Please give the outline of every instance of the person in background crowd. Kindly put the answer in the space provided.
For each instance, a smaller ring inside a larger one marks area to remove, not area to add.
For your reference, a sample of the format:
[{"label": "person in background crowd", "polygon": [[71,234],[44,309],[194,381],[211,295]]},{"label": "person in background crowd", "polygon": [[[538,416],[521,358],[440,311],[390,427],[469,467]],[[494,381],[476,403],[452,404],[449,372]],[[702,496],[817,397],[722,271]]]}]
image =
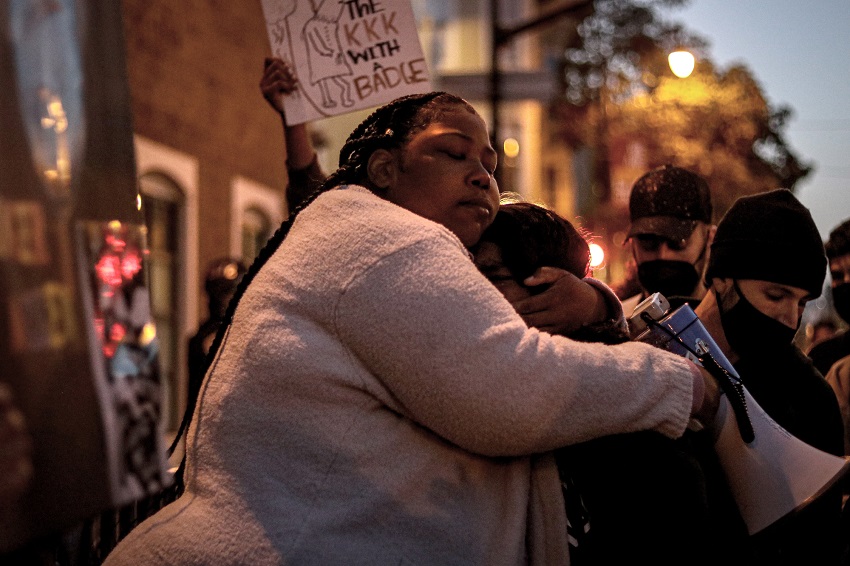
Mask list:
[{"label": "person in background crowd", "polygon": [[[764,411],[790,433],[809,445],[840,457],[844,452],[843,429],[837,399],[821,374],[792,342],[806,303],[821,294],[827,261],[818,231],[809,211],[786,188],[739,198],[721,220],[715,234],[706,275],[709,290],[695,311],[740,376],[744,385]],[[768,528],[751,539],[753,564],[760,565],[838,564],[841,548],[840,526],[841,500],[840,486],[835,486],[798,513]]]},{"label": "person in background crowd", "polygon": [[[808,355],[814,347],[834,337],[841,331],[843,323],[839,323],[834,317],[829,316],[820,319],[806,327],[805,346],[801,348]],[[824,373],[819,367],[818,370]]]},{"label": "person in background crowd", "polygon": [[[340,168],[327,180],[323,191],[283,224],[246,274],[213,346],[214,354],[187,437],[186,493],[133,530],[106,560],[106,565],[179,563],[324,564],[568,564],[566,521],[555,461],[545,452],[596,436],[647,429],[679,437],[692,416],[710,423],[720,402],[716,383],[709,373],[683,358],[644,344],[585,344],[529,328],[507,301],[476,268],[468,252],[497,214],[499,194],[493,175],[497,161],[484,121],[466,101],[443,92],[403,97],[379,108],[353,131],[340,152]],[[562,276],[573,285],[573,329],[603,320],[607,306],[600,292],[573,275]]]},{"label": "person in background crowd", "polygon": [[[691,566],[705,566],[743,564],[746,528],[739,516],[713,449],[713,434],[707,429],[701,432],[687,431],[682,438],[673,440],[651,430],[602,437],[556,451],[567,513],[571,566],[637,563],[674,566],[686,562]],[[589,272],[590,254],[586,236],[569,221],[544,207],[519,200],[515,195],[503,195],[499,212],[474,249],[475,263],[482,272],[512,304],[539,293],[542,289],[524,284],[526,277],[544,265],[557,267],[584,278]],[[616,344],[630,340],[625,319],[616,320],[563,334],[575,340]]]},{"label": "person in background crowd", "polygon": [[[832,299],[835,310],[840,319],[846,323],[850,323],[850,219],[847,219],[832,230],[824,247],[828,258],[831,281],[831,287]],[[814,345],[808,354],[815,366],[822,374],[827,375],[832,365],[840,359],[850,354],[850,332],[843,330],[833,337]]]},{"label": "person in background crowd", "polygon": [[[817,369],[823,373],[836,395],[844,427],[844,454],[850,456],[850,331],[844,328],[838,330],[832,337],[814,344],[808,354]],[[846,219],[832,230],[825,245],[828,260],[831,283],[832,302],[837,315],[843,323],[850,323],[850,219]],[[846,503],[850,490],[850,477],[846,477],[842,484],[845,502],[842,513],[845,548],[842,559],[842,566],[850,566],[850,507]]]},{"label": "person in background crowd", "polygon": [[629,206],[631,224],[628,234],[631,252],[636,266],[641,293],[623,299],[624,311],[628,318],[639,303],[653,293],[661,292],[674,308],[686,302],[695,306],[705,293],[703,276],[712,239],[716,228],[712,223],[712,206],[710,190],[705,180],[691,171],[669,164],[646,173],[636,181],[631,190]]},{"label": "person in background crowd", "polygon": [[207,355],[220,325],[222,324],[227,307],[247,269],[242,261],[236,258],[225,257],[210,262],[206,273],[204,289],[208,299],[208,318],[202,322],[197,331],[189,340],[188,353],[189,399],[194,399],[197,395],[204,377]]},{"label": "person in background crowd", "polygon": [[[844,444],[845,442],[844,454],[850,456],[850,354],[832,364],[825,377],[827,381],[833,389],[836,395],[838,401],[844,427]],[[850,486],[845,486],[845,492],[850,491]]]}]

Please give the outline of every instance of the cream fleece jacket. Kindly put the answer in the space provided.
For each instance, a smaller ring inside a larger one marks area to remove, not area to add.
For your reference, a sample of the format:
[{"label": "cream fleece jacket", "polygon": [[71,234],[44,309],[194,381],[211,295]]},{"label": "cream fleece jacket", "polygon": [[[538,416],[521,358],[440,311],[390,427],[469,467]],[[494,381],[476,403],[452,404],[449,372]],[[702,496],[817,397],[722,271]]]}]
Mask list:
[{"label": "cream fleece jacket", "polygon": [[135,529],[116,549],[105,564],[146,564],[547,565],[568,564],[564,507],[551,449],[600,436],[651,428],[674,438],[684,431],[692,406],[693,368],[685,359],[637,342],[613,346],[577,342],[529,329],[502,295],[477,271],[461,242],[445,228],[375,196],[362,187],[349,187],[324,194],[298,216],[287,239],[260,271],[242,299],[223,346],[207,377],[187,439],[186,494]]}]

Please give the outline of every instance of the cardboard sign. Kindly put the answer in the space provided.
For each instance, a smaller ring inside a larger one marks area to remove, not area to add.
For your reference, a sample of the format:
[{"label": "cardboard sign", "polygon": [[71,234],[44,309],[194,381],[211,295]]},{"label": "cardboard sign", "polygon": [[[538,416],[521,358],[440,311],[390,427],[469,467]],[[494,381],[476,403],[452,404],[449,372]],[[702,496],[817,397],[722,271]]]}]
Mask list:
[{"label": "cardboard sign", "polygon": [[287,123],[291,125],[381,105],[403,95],[432,91],[427,65],[423,54],[409,0],[261,0],[273,55],[290,63],[299,79],[299,89],[284,98],[284,105]]}]

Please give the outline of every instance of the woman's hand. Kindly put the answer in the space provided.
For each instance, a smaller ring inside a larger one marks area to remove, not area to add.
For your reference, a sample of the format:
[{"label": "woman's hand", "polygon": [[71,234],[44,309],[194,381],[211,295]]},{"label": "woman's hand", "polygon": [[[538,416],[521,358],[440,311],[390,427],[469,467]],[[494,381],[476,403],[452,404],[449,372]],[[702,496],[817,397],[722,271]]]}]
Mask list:
[{"label": "woman's hand", "polygon": [[288,63],[279,58],[265,58],[264,71],[260,84],[260,88],[266,101],[271,105],[273,109],[283,116],[284,112],[283,97],[297,90],[298,80],[293,70]]},{"label": "woman's hand", "polygon": [[703,388],[702,401],[693,413],[692,417],[705,427],[710,427],[713,425],[719,406],[722,391],[716,378],[708,371],[699,365],[695,364],[700,373],[702,378]]},{"label": "woman's hand", "polygon": [[566,335],[584,326],[605,320],[609,316],[606,300],[600,291],[585,281],[564,270],[550,267],[542,267],[522,283],[529,287],[548,285],[547,289],[536,295],[516,301],[513,306],[529,326],[554,334]]}]

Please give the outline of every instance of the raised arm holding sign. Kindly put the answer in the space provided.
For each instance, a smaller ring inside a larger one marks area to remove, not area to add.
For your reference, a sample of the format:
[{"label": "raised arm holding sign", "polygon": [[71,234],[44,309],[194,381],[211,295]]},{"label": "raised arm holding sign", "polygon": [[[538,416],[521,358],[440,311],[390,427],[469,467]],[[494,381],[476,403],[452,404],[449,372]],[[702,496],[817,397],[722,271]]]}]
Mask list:
[{"label": "raised arm holding sign", "polygon": [[285,96],[283,102],[287,122],[290,126],[322,118],[381,105],[399,96],[430,91],[431,84],[409,0],[263,0],[263,8],[273,55],[290,64],[300,79],[300,88]]}]

